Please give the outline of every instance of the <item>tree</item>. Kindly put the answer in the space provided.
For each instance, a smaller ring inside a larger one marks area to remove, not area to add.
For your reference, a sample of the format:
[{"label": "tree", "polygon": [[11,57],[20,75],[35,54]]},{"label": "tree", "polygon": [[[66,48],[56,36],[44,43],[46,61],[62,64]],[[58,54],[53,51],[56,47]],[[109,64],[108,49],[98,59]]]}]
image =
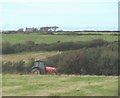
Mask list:
[{"label": "tree", "polygon": [[50,27],[41,27],[40,30],[42,32],[50,32],[48,31],[52,28]]},{"label": "tree", "polygon": [[23,32],[23,30],[25,29],[21,28],[16,31],[18,32]]},{"label": "tree", "polygon": [[57,26],[53,26],[52,28],[54,32],[60,27]]},{"label": "tree", "polygon": [[46,26],[48,27],[41,27],[40,30],[42,32],[52,32],[53,31],[54,32],[60,27],[56,26],[50,27]]}]

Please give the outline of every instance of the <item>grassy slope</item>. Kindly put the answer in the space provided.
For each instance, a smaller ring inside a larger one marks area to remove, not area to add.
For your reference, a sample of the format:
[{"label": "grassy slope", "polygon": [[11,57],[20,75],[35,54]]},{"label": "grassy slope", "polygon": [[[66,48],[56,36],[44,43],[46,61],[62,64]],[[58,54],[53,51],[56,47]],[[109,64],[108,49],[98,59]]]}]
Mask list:
[{"label": "grassy slope", "polygon": [[3,75],[3,95],[22,96],[42,96],[40,95],[49,96],[85,96],[117,96],[118,88],[118,78],[116,77],[111,77],[113,76],[108,77],[102,76],[78,76],[72,75],[66,76],[68,75],[54,76],[49,76],[47,75],[43,76],[37,75],[39,76],[27,75]]},{"label": "grassy slope", "polygon": [[33,34],[3,34],[2,37],[2,41],[4,42],[8,41],[7,42],[13,43],[11,44],[19,43],[23,43],[27,41],[34,41],[36,43],[48,43],[48,44],[57,42],[59,40],[62,42],[68,42],[73,41],[71,42],[76,41],[89,41],[95,39],[103,39],[109,41],[114,41],[118,40],[118,37],[116,36],[111,36],[107,35],[101,36],[94,36],[88,35],[90,36],[79,36],[73,35],[67,36],[69,35],[45,35],[35,34],[31,33]]},{"label": "grassy slope", "polygon": [[0,59],[1,57],[3,62],[4,61],[18,61],[22,60],[27,61],[31,59],[31,58],[40,59],[44,59],[48,57],[56,55],[62,53],[60,52],[55,51],[49,52],[41,52],[37,51],[39,52],[26,52],[14,54],[2,55],[2,57],[0,55]]}]

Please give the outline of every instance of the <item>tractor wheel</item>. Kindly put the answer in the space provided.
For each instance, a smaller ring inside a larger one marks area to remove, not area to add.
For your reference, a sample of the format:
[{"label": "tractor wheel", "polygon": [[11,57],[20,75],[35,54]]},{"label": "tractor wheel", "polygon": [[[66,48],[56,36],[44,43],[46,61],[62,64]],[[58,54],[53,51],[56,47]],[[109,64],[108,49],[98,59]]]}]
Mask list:
[{"label": "tractor wheel", "polygon": [[40,70],[37,68],[33,68],[35,69],[32,69],[31,73],[34,74],[38,75],[39,73],[40,75]]},{"label": "tractor wheel", "polygon": [[57,72],[53,71],[54,72],[49,72],[50,75],[57,75]]}]

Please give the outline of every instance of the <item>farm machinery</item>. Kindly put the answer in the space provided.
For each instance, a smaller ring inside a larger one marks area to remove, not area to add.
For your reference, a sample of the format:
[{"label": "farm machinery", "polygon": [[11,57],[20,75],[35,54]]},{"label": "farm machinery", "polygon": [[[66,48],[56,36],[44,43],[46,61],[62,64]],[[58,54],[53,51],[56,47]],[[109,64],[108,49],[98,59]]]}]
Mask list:
[{"label": "farm machinery", "polygon": [[34,74],[54,74],[52,75],[57,74],[57,68],[51,66],[47,66],[45,62],[40,60],[36,60],[38,61],[34,61],[34,63],[32,67],[31,73]]}]

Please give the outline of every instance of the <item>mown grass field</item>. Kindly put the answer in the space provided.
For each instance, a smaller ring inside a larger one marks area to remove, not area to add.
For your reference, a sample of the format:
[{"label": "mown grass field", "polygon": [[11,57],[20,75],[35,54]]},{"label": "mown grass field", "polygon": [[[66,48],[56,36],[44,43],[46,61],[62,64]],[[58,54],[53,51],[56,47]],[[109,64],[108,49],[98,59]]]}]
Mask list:
[{"label": "mown grass field", "polygon": [[56,55],[62,53],[57,51],[47,52],[42,52],[38,51],[36,52],[24,52],[15,54],[11,54],[5,55],[0,56],[0,59],[3,59],[1,60],[5,62],[9,61],[13,61],[11,62],[16,61],[14,62],[22,60],[27,62],[29,60],[33,58],[36,59],[46,59],[48,57]]},{"label": "mown grass field", "polygon": [[2,88],[2,92],[3,96],[117,96],[118,94],[118,77],[116,76],[92,76],[68,75],[54,75],[56,76],[42,75],[35,76],[33,75],[13,75],[7,74],[9,75],[3,75],[2,82],[3,84]]},{"label": "mown grass field", "polygon": [[31,33],[32,34],[3,34],[1,38],[0,36],[0,41],[2,38],[2,42],[9,42],[13,44],[18,43],[23,43],[27,41],[34,41],[36,43],[45,43],[49,44],[52,43],[56,43],[58,41],[64,42],[68,42],[83,41],[90,41],[96,39],[103,39],[109,41],[117,41],[118,39],[118,37],[117,36],[103,35],[105,36],[95,35],[83,35],[85,36],[81,35],[82,36],[78,35],[43,35]]}]

